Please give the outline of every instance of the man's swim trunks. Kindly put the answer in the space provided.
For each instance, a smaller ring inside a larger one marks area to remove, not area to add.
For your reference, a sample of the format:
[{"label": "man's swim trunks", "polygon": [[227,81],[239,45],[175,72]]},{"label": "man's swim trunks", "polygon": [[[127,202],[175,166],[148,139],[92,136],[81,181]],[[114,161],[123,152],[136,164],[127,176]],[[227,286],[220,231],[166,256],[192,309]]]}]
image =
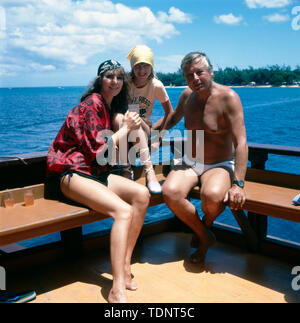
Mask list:
[{"label": "man's swim trunks", "polygon": [[[200,176],[205,172],[210,169],[217,168],[219,167],[224,168],[229,171],[231,177],[232,177],[234,170],[234,166],[235,162],[233,158],[219,163],[211,164],[206,164],[198,162],[192,161],[185,156],[183,158],[179,159],[174,159],[172,167],[173,170],[191,170],[190,174],[192,175],[197,174],[195,175]],[[188,176],[189,172],[187,172]]]}]

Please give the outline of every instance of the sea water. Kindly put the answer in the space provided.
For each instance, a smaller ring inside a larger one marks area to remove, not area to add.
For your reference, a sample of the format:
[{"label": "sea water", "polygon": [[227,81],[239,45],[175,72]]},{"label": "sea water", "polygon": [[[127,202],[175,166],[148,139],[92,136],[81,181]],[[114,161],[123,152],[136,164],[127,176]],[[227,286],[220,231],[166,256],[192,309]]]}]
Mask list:
[{"label": "sea water", "polygon": [[[86,87],[42,87],[40,88],[0,88],[0,156],[13,156],[32,152],[47,151],[50,145],[63,123],[70,109],[79,103],[81,94],[85,91]],[[254,88],[235,88],[241,99],[243,106],[248,142],[279,145],[300,146],[300,88]],[[294,241],[300,244],[300,224],[274,218],[268,216],[268,235]],[[300,161],[298,157],[270,155],[266,165],[266,169],[297,174],[300,174]],[[146,218],[146,223],[150,223],[173,217],[170,211],[164,204],[149,208]],[[113,220],[110,219],[87,225],[83,227],[84,234],[100,231],[107,233],[110,229]],[[59,240],[59,234],[53,234],[23,242],[24,247]],[[218,217],[217,221],[223,223],[239,227],[229,209],[227,209]],[[167,91],[174,109],[183,90],[182,88],[168,88]],[[153,123],[161,118],[164,112],[160,103],[157,100],[154,106],[152,119]],[[182,119],[174,128],[181,131],[183,136],[184,124]],[[193,200],[201,217],[201,201]]]}]

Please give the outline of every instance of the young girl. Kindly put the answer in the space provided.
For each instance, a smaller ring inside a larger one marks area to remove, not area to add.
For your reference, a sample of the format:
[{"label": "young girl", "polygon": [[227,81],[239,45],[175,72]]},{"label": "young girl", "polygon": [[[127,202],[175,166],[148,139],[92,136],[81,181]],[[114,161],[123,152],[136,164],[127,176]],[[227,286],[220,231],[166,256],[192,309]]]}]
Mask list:
[{"label": "young girl", "polygon": [[[98,166],[97,161],[98,151],[103,151],[107,140],[102,134],[111,129],[111,121],[113,113],[127,108],[127,92],[126,75],[124,70],[119,63],[113,60],[108,60],[99,65],[98,76],[91,87],[83,96],[80,104],[70,111],[62,127],[50,147],[47,158],[47,167],[48,175],[60,188],[63,195],[100,213],[109,215],[115,219],[111,231],[110,247],[113,284],[108,297],[108,302],[127,302],[126,288],[132,290],[137,289],[137,285],[132,281],[130,266],[132,253],[138,236],[141,230],[149,201],[149,191],[143,186],[113,173],[110,165]],[[123,126],[108,139],[112,146],[117,146],[122,139],[127,137],[130,132],[140,127],[141,121],[137,113],[125,112]]]},{"label": "young girl", "polygon": [[[152,111],[155,100],[158,99],[162,105],[165,113],[164,117],[152,128],[154,130],[159,128],[160,132],[155,142],[151,145],[152,152],[158,149],[161,139],[166,129],[166,126],[173,110],[167,93],[161,81],[156,78],[153,71],[154,63],[153,53],[151,49],[144,45],[136,45],[131,51],[127,57],[130,61],[132,70],[131,72],[129,110],[132,104],[138,106],[139,114],[142,119],[141,129],[138,133],[139,140],[139,150],[140,160],[145,168],[147,187],[152,194],[161,193],[161,187],[156,177],[150,157],[148,142],[148,138],[150,135],[152,123],[150,119],[152,115]],[[119,114],[114,121],[114,125],[122,123],[122,118]]]}]

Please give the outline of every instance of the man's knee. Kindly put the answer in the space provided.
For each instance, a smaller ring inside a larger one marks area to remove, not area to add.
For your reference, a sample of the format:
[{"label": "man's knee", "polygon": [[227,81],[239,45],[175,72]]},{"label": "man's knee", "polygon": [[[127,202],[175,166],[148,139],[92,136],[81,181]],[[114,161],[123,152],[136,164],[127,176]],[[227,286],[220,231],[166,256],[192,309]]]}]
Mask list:
[{"label": "man's knee", "polygon": [[211,189],[207,189],[203,191],[201,191],[202,209],[205,214],[215,216],[219,215],[220,213],[224,211],[225,207],[224,202],[223,204],[224,194],[224,190],[214,187],[209,188]]},{"label": "man's knee", "polygon": [[171,202],[177,201],[183,198],[185,198],[185,195],[180,188],[180,186],[174,183],[170,182],[165,182],[163,186],[162,185],[163,196],[166,203]]},{"label": "man's knee", "polygon": [[214,204],[218,204],[222,203],[225,195],[225,192],[223,188],[214,186],[211,186],[211,187],[203,189],[201,189],[201,198],[203,201],[207,201],[207,203]]}]

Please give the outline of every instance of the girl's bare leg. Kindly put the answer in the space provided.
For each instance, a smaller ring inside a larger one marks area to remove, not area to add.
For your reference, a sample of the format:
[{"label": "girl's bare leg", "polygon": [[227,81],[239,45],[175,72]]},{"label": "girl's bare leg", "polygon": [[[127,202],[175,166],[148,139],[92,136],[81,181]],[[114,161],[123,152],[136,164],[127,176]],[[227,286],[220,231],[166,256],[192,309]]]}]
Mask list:
[{"label": "girl's bare leg", "polygon": [[[152,193],[161,193],[161,187],[156,177],[150,155],[148,143],[148,137],[150,134],[151,129],[146,123],[145,121],[142,121],[142,125],[139,129],[135,130],[129,135],[132,142],[134,143],[135,151],[140,154],[140,159],[143,166],[144,164],[147,182],[147,186]],[[121,126],[123,122],[123,114],[115,114],[113,118],[112,125],[114,131],[117,131]],[[119,160],[123,160],[123,163],[128,161],[127,157],[128,151],[123,149],[119,146]],[[131,175],[129,167],[126,171],[125,177],[130,178]]]},{"label": "girl's bare leg", "polygon": [[145,173],[147,182],[147,186],[151,193],[161,193],[161,187],[156,177],[156,176],[151,159],[150,154],[148,143],[148,139],[147,136],[142,127],[141,127],[137,130],[136,130],[132,133],[130,135],[134,136],[133,140],[135,141],[136,138],[139,138],[139,142],[135,144],[135,148],[137,152],[139,152],[141,164],[143,165],[145,169]]}]

